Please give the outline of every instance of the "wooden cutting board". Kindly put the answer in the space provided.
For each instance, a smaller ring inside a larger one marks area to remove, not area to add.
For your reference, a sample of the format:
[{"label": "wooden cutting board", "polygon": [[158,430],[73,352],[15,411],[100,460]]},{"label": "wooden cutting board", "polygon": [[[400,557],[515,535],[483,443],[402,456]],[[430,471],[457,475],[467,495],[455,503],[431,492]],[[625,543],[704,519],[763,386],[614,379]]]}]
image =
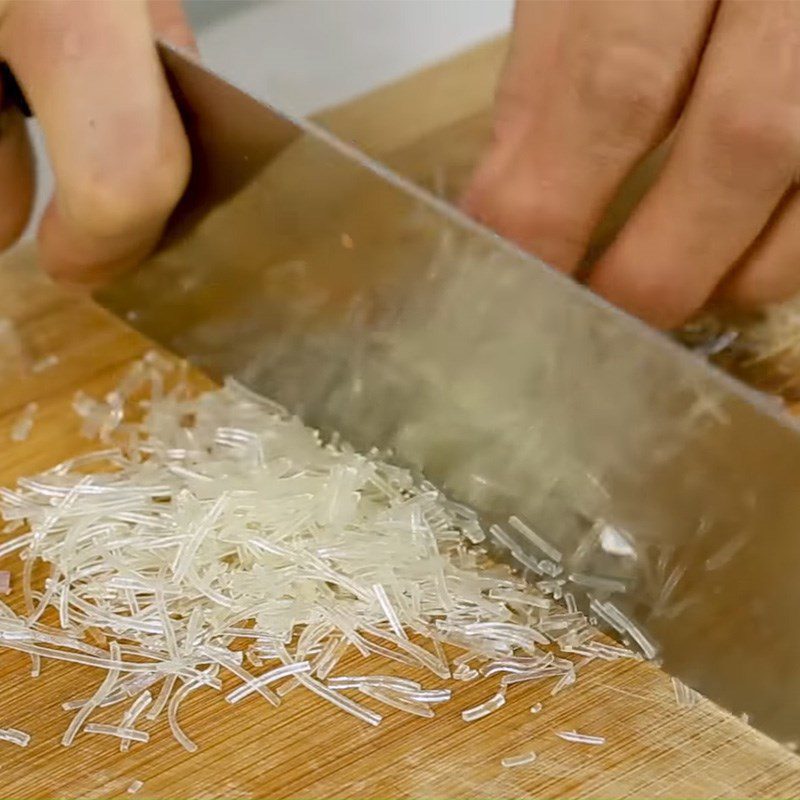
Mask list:
[{"label": "wooden cutting board", "polygon": [[[505,708],[482,720],[464,724],[458,712],[494,694],[493,682],[453,683],[456,698],[429,721],[391,711],[375,730],[297,690],[276,710],[254,697],[233,709],[212,692],[194,694],[181,710],[181,721],[201,750],[190,756],[173,741],[163,721],[151,728],[151,742],[122,756],[112,739],[83,735],[67,750],[58,743],[70,716],[60,708],[63,700],[87,693],[99,677],[87,668],[46,664],[39,679],[30,679],[28,659],[19,654],[0,651],[0,726],[28,730],[34,738],[26,751],[0,742],[0,796],[19,798],[70,797],[122,797],[133,780],[145,782],[137,797],[177,798],[326,797],[740,797],[797,796],[800,792],[800,759],[705,700],[690,710],[676,707],[669,678],[653,666],[637,662],[593,663],[574,687],[552,699],[549,685],[511,691]],[[24,342],[25,353],[5,355],[0,366],[0,486],[94,445],[82,439],[69,403],[77,388],[99,395],[112,388],[130,362],[148,350],[149,342],[92,304],[56,288],[35,271],[31,252],[20,250],[0,261],[0,316],[13,319]],[[491,91],[502,54],[502,42],[485,46],[320,116],[327,125],[413,178],[453,197],[463,186],[476,153],[488,137]],[[11,424],[29,401],[39,402],[39,412],[31,437],[23,443],[9,442]],[[608,742],[600,748],[564,743],[552,731],[566,729],[602,735]],[[500,758],[531,750],[539,755],[533,764],[513,769],[502,768]],[[34,375],[23,363],[54,354],[60,358],[58,365]],[[528,710],[539,700],[545,708],[537,715]],[[8,559],[0,568],[19,569]]]}]

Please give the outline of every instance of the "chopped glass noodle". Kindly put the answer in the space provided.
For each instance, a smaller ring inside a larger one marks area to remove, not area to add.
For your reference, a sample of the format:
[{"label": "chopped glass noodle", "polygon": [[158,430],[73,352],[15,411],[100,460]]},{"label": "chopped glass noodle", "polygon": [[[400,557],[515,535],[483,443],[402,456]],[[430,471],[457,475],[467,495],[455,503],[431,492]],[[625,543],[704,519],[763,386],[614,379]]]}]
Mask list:
[{"label": "chopped glass noodle", "polygon": [[501,765],[505,768],[512,768],[532,763],[536,758],[536,754],[532,752],[522,754],[504,757],[501,760]]},{"label": "chopped glass noodle", "polygon": [[210,648],[207,647],[202,650],[208,658],[217,663],[243,681],[251,690],[259,694],[271,704],[276,707],[280,704],[280,699],[261,682],[257,681],[252,675],[238,665],[232,658],[233,654],[229,653],[230,658],[221,656],[213,652]]},{"label": "chopped glass noodle", "polygon": [[[592,641],[585,645],[585,650],[584,655],[594,655],[605,660],[614,660],[624,658],[640,659],[641,655],[628,648],[599,641]],[[577,648],[574,652],[578,652]]]},{"label": "chopped glass noodle", "polygon": [[530,713],[536,714],[541,712],[543,708],[543,706],[541,702],[536,702],[530,709]]},{"label": "chopped glass noodle", "polygon": [[627,620],[626,631],[641,650],[642,654],[649,660],[654,660],[658,654],[658,649],[657,645],[643,628],[631,620]]},{"label": "chopped glass noodle", "polygon": [[408,695],[390,690],[368,685],[362,685],[358,690],[363,694],[387,705],[410,714],[422,717],[433,717],[435,712],[424,702],[420,702],[413,699]]},{"label": "chopped glass noodle", "polygon": [[551,690],[550,695],[555,696],[566,687],[575,683],[577,669],[572,671],[564,673],[559,680]]},{"label": "chopped glass noodle", "polygon": [[680,708],[690,708],[696,705],[701,700],[701,695],[697,692],[685,684],[676,677],[672,677],[671,680],[675,697],[676,703]]},{"label": "chopped glass noodle", "polygon": [[134,780],[128,787],[126,791],[127,794],[136,794],[145,784],[140,780]]},{"label": "chopped glass noodle", "polygon": [[0,355],[5,363],[12,363],[24,366],[29,365],[29,357],[26,351],[27,349],[23,339],[20,335],[13,320],[7,317],[0,317]]},{"label": "chopped glass noodle", "polygon": [[625,620],[620,621],[617,617],[608,612],[606,604],[596,598],[590,599],[590,609],[594,615],[619,633],[626,633]]},{"label": "chopped glass noodle", "polygon": [[[90,714],[100,705],[107,695],[111,693],[119,675],[119,670],[116,666],[108,670],[105,678],[95,694],[76,714],[62,738],[62,745],[67,746],[71,745],[75,737]],[[119,662],[119,644],[113,641],[110,646],[110,655],[114,662]]]},{"label": "chopped glass noodle", "polygon": [[510,555],[523,567],[537,574],[541,574],[540,562],[527,553],[497,524],[490,525],[489,531],[494,541],[498,542],[509,551]]},{"label": "chopped glass noodle", "polygon": [[452,692],[448,689],[428,689],[424,690],[411,691],[399,690],[394,690],[407,697],[410,701],[421,703],[437,703],[448,702],[452,697]]},{"label": "chopped glass noodle", "polygon": [[574,730],[572,731],[556,731],[555,734],[560,738],[569,742],[576,743],[599,746],[605,744],[606,740],[605,737],[580,733]]},{"label": "chopped glass noodle", "polygon": [[568,577],[570,581],[576,585],[600,592],[611,593],[623,593],[627,592],[628,587],[626,583],[620,580],[604,576],[592,575],[581,573],[571,573]]},{"label": "chopped glass noodle", "polygon": [[392,606],[385,589],[381,584],[375,584],[372,588],[378,600],[378,602],[392,630],[399,636],[403,638],[408,638],[395,610]]},{"label": "chopped glass noodle", "polygon": [[[121,729],[131,728],[136,722],[145,709],[152,703],[152,695],[149,690],[144,690],[124,714],[120,723]],[[130,748],[131,740],[127,738],[120,743],[120,751],[125,752]]]},{"label": "chopped glass noodle", "polygon": [[173,735],[180,745],[189,752],[196,752],[197,746],[183,731],[178,722],[178,711],[181,704],[188,694],[201,687],[202,683],[199,679],[190,681],[186,681],[182,687],[173,695],[169,701],[167,709],[168,722]]},{"label": "chopped glass noodle", "polygon": [[0,729],[0,741],[2,741],[14,744],[20,747],[27,747],[31,739],[30,734],[13,728]]},{"label": "chopped glass noodle", "polygon": [[465,664],[460,664],[453,671],[453,678],[458,681],[473,681],[481,675],[479,671]]},{"label": "chopped glass noodle", "polygon": [[556,666],[547,666],[520,673],[503,675],[501,679],[501,686],[504,687],[519,683],[527,683],[533,681],[538,681],[545,678],[554,677],[562,678],[566,672],[562,667]]},{"label": "chopped glass noodle", "polygon": [[9,595],[11,592],[11,573],[6,570],[0,570],[0,594],[5,595]]},{"label": "chopped glass noodle", "polygon": [[481,667],[480,672],[484,677],[489,677],[495,674],[502,673],[527,674],[533,669],[545,667],[551,664],[554,657],[550,652],[537,657],[530,657],[510,659],[492,662]]},{"label": "chopped glass noodle", "polygon": [[165,679],[160,692],[150,711],[146,714],[146,718],[151,721],[157,719],[163,711],[170,699],[174,686],[178,679],[178,675],[172,674]]},{"label": "chopped glass noodle", "polygon": [[330,638],[312,664],[313,671],[317,678],[324,680],[336,665],[350,644],[344,639]]},{"label": "chopped glass noodle", "polygon": [[31,372],[37,374],[45,371],[57,365],[60,360],[57,354],[48,354],[31,365]]},{"label": "chopped glass noodle", "polygon": [[129,741],[135,741],[145,743],[149,741],[149,734],[146,732],[130,728],[105,724],[93,723],[88,723],[83,730],[87,733],[93,733],[114,736],[121,739]]},{"label": "chopped glass noodle", "polygon": [[[240,682],[225,694],[232,704],[255,692],[274,703],[301,687],[369,724],[379,724],[381,715],[340,693],[349,688],[410,713],[431,716],[429,705],[449,701],[451,689],[426,689],[417,681],[389,675],[328,677],[351,646],[359,654],[460,681],[501,674],[501,692],[463,715],[475,720],[503,705],[505,685],[555,678],[562,689],[573,681],[578,666],[554,655],[560,652],[609,659],[623,654],[600,646],[568,591],[566,611],[554,601],[564,593],[559,551],[515,517],[508,521],[515,535],[496,527],[497,539],[526,571],[548,576],[534,588],[473,546],[487,537],[475,511],[449,500],[428,482],[415,483],[409,472],[337,443],[328,445],[280,407],[230,379],[222,389],[191,398],[185,386],[168,389],[164,357],[155,354],[132,366],[115,390],[100,401],[78,392],[73,403],[87,434],[108,443],[95,452],[70,458],[37,476],[20,479],[15,490],[0,488],[0,508],[11,538],[0,545],[0,559],[19,554],[25,563],[21,585],[27,613],[21,617],[0,603],[0,646],[25,652],[34,660],[55,659],[96,667],[106,675],[89,699],[68,700],[63,706],[76,713],[63,739],[69,744],[81,730],[98,732],[90,717],[96,708],[120,705],[119,723],[99,730],[133,731],[137,719],[155,720],[166,710],[173,736],[189,751],[197,748],[177,724],[180,705],[190,692],[205,687],[221,691],[220,671],[231,673]],[[41,589],[34,585],[34,564],[46,562],[51,574]],[[40,625],[47,609],[55,610],[60,629]],[[532,542],[545,558],[529,556],[522,541]],[[121,736],[123,750],[139,739]],[[274,692],[266,685],[281,680]]]},{"label": "chopped glass noodle", "polygon": [[596,637],[597,633],[596,629],[590,626],[588,622],[582,627],[577,627],[566,632],[555,639],[557,645],[566,652],[572,652],[574,648],[579,647],[591,641]]},{"label": "chopped glass noodle", "polygon": [[562,552],[548,542],[520,519],[516,516],[511,516],[508,521],[510,526],[525,537],[530,542],[535,546],[551,560],[558,563],[562,560]]},{"label": "chopped glass noodle", "polygon": [[327,685],[333,689],[359,689],[362,685],[398,690],[396,691],[412,692],[422,690],[422,685],[418,682],[403,678],[398,678],[393,676],[375,675],[370,676],[348,676],[332,677],[327,681]]},{"label": "chopped glass noodle", "polygon": [[303,661],[274,668],[267,673],[251,680],[226,695],[226,699],[229,703],[234,704],[238,702],[249,694],[262,688],[267,684],[284,678],[290,675],[303,674],[310,672],[310,665],[308,661]]},{"label": "chopped glass noodle", "polygon": [[506,702],[504,692],[498,692],[497,694],[477,706],[461,711],[462,719],[467,722],[475,721],[484,717],[502,707]]},{"label": "chopped glass noodle", "polygon": [[38,411],[38,404],[35,402],[30,402],[24,408],[13,423],[10,434],[10,437],[13,442],[21,442],[27,439],[33,427],[36,414]]},{"label": "chopped glass noodle", "polygon": [[563,566],[555,562],[548,559],[543,559],[538,562],[538,571],[542,574],[552,577],[556,577],[563,573]]},{"label": "chopped glass noodle", "polygon": [[321,697],[327,700],[341,709],[372,725],[377,726],[382,720],[382,716],[356,703],[319,682],[305,675],[299,675],[296,679],[300,683]]}]

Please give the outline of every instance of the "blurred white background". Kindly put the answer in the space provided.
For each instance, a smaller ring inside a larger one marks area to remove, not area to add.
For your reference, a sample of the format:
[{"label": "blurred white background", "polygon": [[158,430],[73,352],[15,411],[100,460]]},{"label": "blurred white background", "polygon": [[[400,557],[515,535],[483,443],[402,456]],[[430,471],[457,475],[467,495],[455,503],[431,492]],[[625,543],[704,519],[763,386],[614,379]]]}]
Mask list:
[{"label": "blurred white background", "polygon": [[510,27],[512,0],[278,0],[255,2],[244,0],[189,0],[188,10],[198,32],[203,60],[242,88],[295,114],[310,114],[322,107],[334,105],[500,33]]}]

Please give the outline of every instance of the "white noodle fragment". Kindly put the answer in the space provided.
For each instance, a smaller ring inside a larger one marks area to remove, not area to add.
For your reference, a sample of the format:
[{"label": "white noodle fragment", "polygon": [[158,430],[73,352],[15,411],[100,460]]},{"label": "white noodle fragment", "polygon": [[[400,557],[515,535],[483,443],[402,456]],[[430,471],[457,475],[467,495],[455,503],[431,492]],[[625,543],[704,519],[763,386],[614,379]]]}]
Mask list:
[{"label": "white noodle fragment", "polygon": [[144,743],[148,742],[150,737],[147,732],[125,727],[105,724],[93,723],[88,723],[83,730],[87,733],[92,733],[113,736],[124,740]]},{"label": "white noodle fragment", "polygon": [[537,560],[522,549],[501,526],[494,524],[488,528],[493,540],[499,543],[510,552],[511,556],[521,565],[525,568],[537,574],[541,574],[540,564]]},{"label": "white noodle fragment", "polygon": [[499,691],[496,695],[477,706],[461,711],[462,719],[467,722],[475,721],[484,717],[495,711],[505,705],[505,694]]},{"label": "white noodle fragment", "polygon": [[210,648],[205,648],[204,651],[208,657],[223,667],[242,680],[250,691],[254,691],[259,694],[271,704],[276,707],[280,704],[280,700],[273,692],[266,688],[268,681],[256,679],[233,660],[233,653],[228,652],[225,657],[214,653]]},{"label": "white noodle fragment", "polygon": [[538,562],[539,572],[550,577],[556,577],[563,573],[563,567],[560,565],[548,559],[543,559]]},{"label": "white noodle fragment", "polygon": [[0,559],[20,550],[27,548],[33,540],[33,534],[25,534],[0,545]]},{"label": "white noodle fragment", "polygon": [[309,662],[305,661],[285,665],[275,668],[261,676],[252,679],[248,682],[229,693],[226,697],[227,702],[234,704],[238,702],[251,693],[258,691],[269,683],[279,680],[291,675],[306,674],[311,671]]},{"label": "white noodle fragment", "polygon": [[580,733],[573,730],[571,731],[555,731],[555,735],[568,742],[590,745],[597,746],[603,745],[606,741],[605,737]]},{"label": "white noodle fragment", "polygon": [[[70,746],[88,717],[103,701],[112,691],[119,675],[119,669],[115,666],[108,670],[107,675],[95,694],[77,713],[62,737],[62,746]],[[110,655],[113,663],[120,661],[119,646],[115,641],[110,644]]]},{"label": "white noodle fragment", "polygon": [[367,685],[362,685],[359,690],[367,696],[379,701],[389,706],[413,715],[430,718],[434,716],[434,712],[423,702],[417,702],[410,698],[410,696],[392,692],[393,690],[383,689]]},{"label": "white noodle fragment", "polygon": [[356,703],[319,682],[304,675],[298,675],[296,679],[314,693],[327,700],[341,709],[376,727],[382,720],[382,716]]},{"label": "white noodle fragment", "polygon": [[31,739],[30,734],[13,728],[6,728],[4,729],[0,729],[0,741],[7,742],[22,747],[27,747]]},{"label": "white noodle fragment", "polygon": [[548,666],[532,669],[521,673],[504,675],[501,679],[501,686],[506,687],[510,685],[535,681],[539,681],[545,678],[554,677],[563,677],[565,670],[558,666]]},{"label": "white noodle fragment", "polygon": [[536,758],[536,754],[532,752],[522,754],[513,756],[502,757],[501,764],[504,768],[512,768],[521,766],[532,763]]},{"label": "white noodle fragment", "polygon": [[390,601],[384,587],[379,584],[374,584],[372,589],[376,596],[379,604],[390,626],[397,636],[407,639],[407,636],[397,614]]},{"label": "white noodle fragment", "polygon": [[24,367],[28,365],[29,359],[23,339],[18,332],[14,321],[8,317],[0,317],[0,358],[4,365],[13,364],[18,367]]},{"label": "white noodle fragment", "polygon": [[[121,729],[132,728],[142,713],[152,702],[152,696],[150,692],[145,690],[134,702],[128,710],[124,714],[120,724]],[[120,747],[120,752],[127,752],[131,744],[131,739],[127,739],[121,742]]]},{"label": "white noodle fragment", "polygon": [[34,402],[29,402],[15,420],[12,426],[10,434],[10,439],[15,442],[22,442],[28,438],[33,427],[36,415],[38,411],[38,403]]},{"label": "white noodle fragment", "polygon": [[0,594],[8,596],[11,592],[11,573],[6,570],[0,570]]},{"label": "white noodle fragment", "polygon": [[177,675],[171,675],[166,678],[157,698],[150,711],[146,714],[146,718],[151,721],[157,719],[163,711],[169,701],[177,679]]},{"label": "white noodle fragment", "polygon": [[177,715],[180,705],[188,694],[202,686],[201,680],[195,680],[193,681],[187,681],[172,697],[168,705],[168,722],[173,735],[176,740],[183,748],[189,752],[196,752],[197,746],[184,732],[179,724]]},{"label": "white noodle fragment", "polygon": [[193,559],[203,540],[210,532],[226,508],[228,501],[228,495],[224,492],[215,502],[204,516],[198,522],[195,529],[191,533],[191,537],[185,546],[181,547],[176,555],[173,566],[174,580],[179,581],[185,578],[191,566]]},{"label": "white noodle fragment", "polygon": [[[628,648],[599,641],[593,641],[586,644],[584,655],[593,655],[604,660],[613,660],[629,658],[632,659],[641,659],[640,654]],[[580,650],[576,648],[573,651],[577,653]]]},{"label": "white noodle fragment", "polygon": [[658,654],[658,645],[642,627],[638,625],[631,619],[627,619],[625,626],[626,631],[641,650],[644,657],[649,660],[655,659]]},{"label": "white noodle fragment", "polygon": [[511,516],[508,521],[510,526],[523,536],[543,553],[553,562],[560,563],[562,559],[562,552],[542,537],[520,519],[516,516]]},{"label": "white noodle fragment", "polygon": [[619,633],[624,633],[626,630],[624,622],[620,622],[617,618],[613,617],[608,611],[605,604],[596,598],[590,599],[590,610],[597,618],[616,630]]},{"label": "white noodle fragment", "polygon": [[397,690],[413,702],[424,703],[437,703],[448,702],[452,696],[452,691],[448,689],[409,691]]},{"label": "white noodle fragment", "polygon": [[576,679],[576,672],[574,670],[565,673],[551,690],[550,695],[555,696],[565,688],[575,683]]},{"label": "white noodle fragment", "polygon": [[60,361],[58,354],[48,354],[31,365],[31,372],[37,374],[45,371],[57,365]]},{"label": "white noodle fragment", "polygon": [[543,708],[543,706],[541,702],[536,702],[530,709],[530,713],[535,714],[537,714],[541,712]]},{"label": "white noodle fragment", "polygon": [[372,686],[406,692],[413,692],[422,690],[422,685],[413,680],[391,676],[375,675],[371,676],[343,676],[330,678],[326,683],[330,688],[338,690],[345,689],[358,689],[362,686]]},{"label": "white noodle fragment", "polygon": [[344,639],[331,639],[328,645],[323,649],[313,665],[313,670],[317,678],[321,680],[326,679],[342,657],[350,644]]},{"label": "white noodle fragment", "polygon": [[460,664],[453,673],[453,678],[456,680],[468,682],[480,677],[479,671],[470,667],[466,664]]},{"label": "white noodle fragment", "polygon": [[671,680],[676,703],[680,708],[690,708],[696,705],[701,700],[701,695],[678,679],[672,676]]},{"label": "white noodle fragment", "polygon": [[567,576],[571,582],[586,589],[609,593],[623,593],[627,592],[628,587],[626,583],[617,579],[604,576],[584,574],[585,573],[572,573]]},{"label": "white noodle fragment", "polygon": [[144,782],[140,780],[133,780],[126,790],[126,794],[135,794],[139,792],[144,785]]}]

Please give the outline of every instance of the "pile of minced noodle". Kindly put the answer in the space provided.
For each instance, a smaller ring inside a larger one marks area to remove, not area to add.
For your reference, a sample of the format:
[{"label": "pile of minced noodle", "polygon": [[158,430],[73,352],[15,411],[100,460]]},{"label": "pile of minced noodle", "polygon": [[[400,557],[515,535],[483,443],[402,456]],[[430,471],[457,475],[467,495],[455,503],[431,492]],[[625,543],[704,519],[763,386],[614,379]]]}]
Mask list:
[{"label": "pile of minced noodle", "polygon": [[[74,404],[89,436],[100,438],[102,449],[70,460],[0,493],[0,505],[7,529],[0,537],[0,568],[14,570],[14,594],[24,595],[24,614],[0,600],[0,647],[29,653],[37,674],[42,659],[57,659],[95,666],[101,679],[81,696],[63,698],[74,715],[62,738],[66,746],[83,733],[118,736],[124,749],[149,739],[148,723],[165,714],[175,738],[190,751],[197,747],[178,722],[181,702],[193,691],[221,691],[226,672],[227,702],[291,703],[293,690],[311,692],[367,723],[377,725],[388,709],[430,718],[442,702],[457,702],[459,681],[487,680],[487,701],[461,713],[468,722],[500,708],[511,685],[551,679],[553,695],[574,682],[581,667],[592,660],[637,657],[631,650],[601,641],[567,590],[564,601],[557,550],[543,548],[540,588],[489,561],[481,545],[486,536],[476,515],[404,470],[346,447],[326,444],[301,421],[232,381],[220,389],[193,396],[169,362],[153,353],[132,367],[116,390],[100,401],[79,393]],[[341,670],[342,657],[354,652],[386,663],[382,672]],[[112,705],[120,709],[116,725],[93,722],[95,710]],[[436,680],[437,689],[402,676],[404,668],[417,677],[421,667]],[[29,734],[3,727],[0,738],[24,746]],[[543,541],[519,519],[517,530]]]}]

